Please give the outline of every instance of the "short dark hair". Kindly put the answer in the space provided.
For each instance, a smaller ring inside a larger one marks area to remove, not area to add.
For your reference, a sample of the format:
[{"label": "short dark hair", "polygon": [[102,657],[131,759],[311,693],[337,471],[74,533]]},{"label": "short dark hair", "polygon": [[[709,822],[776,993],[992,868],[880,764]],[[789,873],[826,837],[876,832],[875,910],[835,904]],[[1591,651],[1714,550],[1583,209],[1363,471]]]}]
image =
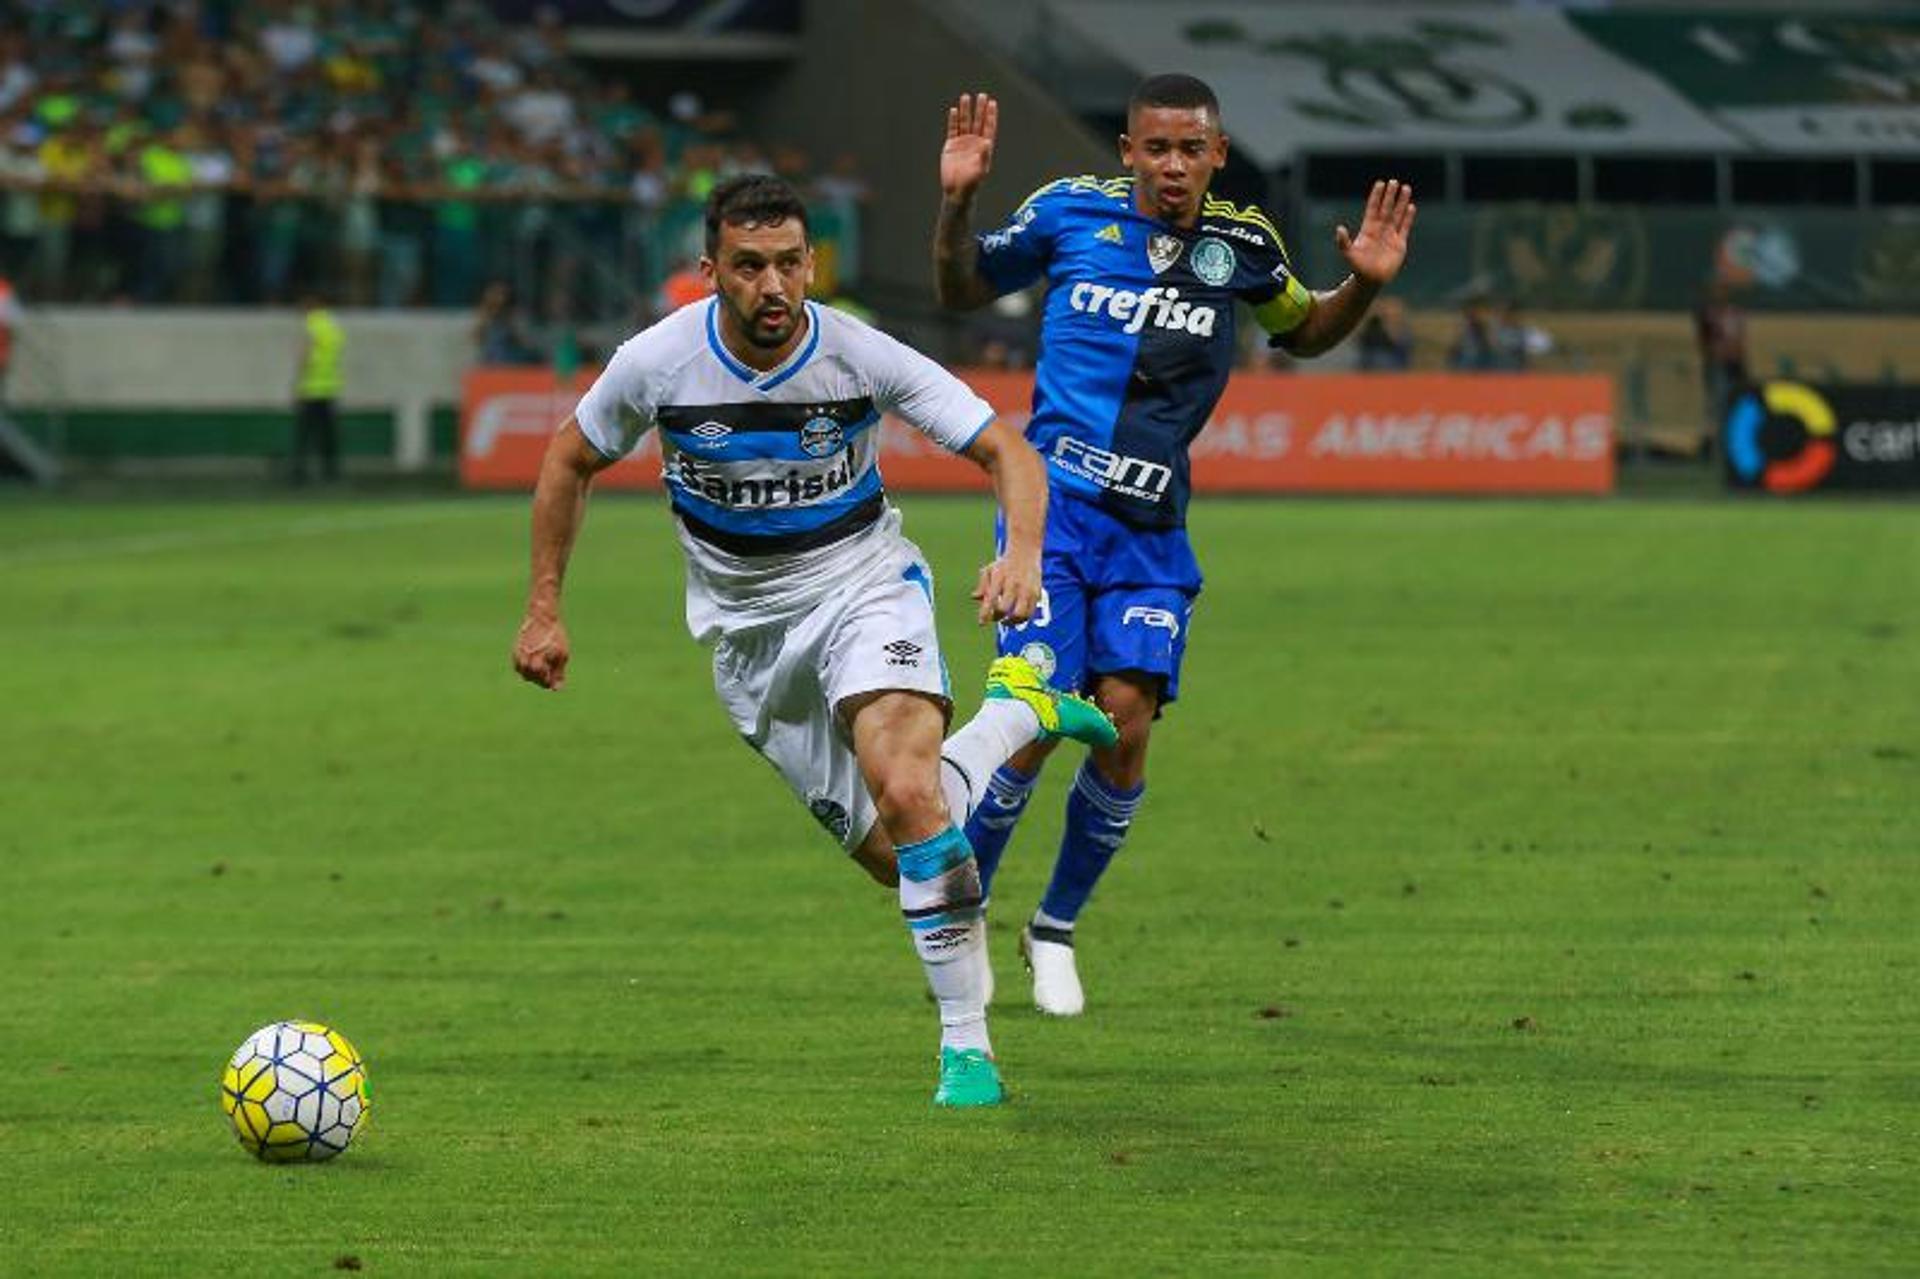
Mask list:
[{"label": "short dark hair", "polygon": [[1217,123],[1220,115],[1219,102],[1213,90],[1206,83],[1195,77],[1183,74],[1162,74],[1150,77],[1138,84],[1126,105],[1129,122],[1137,111],[1144,108],[1204,109],[1211,112]]},{"label": "short dark hair", "polygon": [[708,199],[705,212],[705,248],[709,258],[717,251],[721,226],[778,225],[790,219],[798,221],[804,240],[810,237],[805,204],[791,185],[782,178],[768,174],[743,174],[723,180],[714,187]]}]

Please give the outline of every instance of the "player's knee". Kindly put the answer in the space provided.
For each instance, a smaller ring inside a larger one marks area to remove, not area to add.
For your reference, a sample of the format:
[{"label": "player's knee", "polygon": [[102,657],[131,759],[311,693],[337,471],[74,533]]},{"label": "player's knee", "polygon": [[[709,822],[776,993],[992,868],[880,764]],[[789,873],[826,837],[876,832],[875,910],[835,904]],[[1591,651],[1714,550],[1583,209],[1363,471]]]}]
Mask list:
[{"label": "player's knee", "polygon": [[1159,703],[1157,689],[1133,680],[1109,679],[1102,682],[1096,696],[1098,703],[1114,719],[1119,740],[1111,746],[1093,751],[1093,766],[1109,784],[1122,789],[1131,789],[1143,783],[1148,745]]},{"label": "player's knee", "polygon": [[1150,732],[1159,701],[1157,690],[1134,680],[1109,679],[1103,681],[1096,695],[1097,704],[1114,720],[1124,746],[1131,738],[1143,745]]},{"label": "player's knee", "polygon": [[904,769],[894,771],[876,780],[873,790],[873,798],[883,823],[891,829],[903,825],[920,827],[935,819],[944,809],[944,798],[937,772]]}]

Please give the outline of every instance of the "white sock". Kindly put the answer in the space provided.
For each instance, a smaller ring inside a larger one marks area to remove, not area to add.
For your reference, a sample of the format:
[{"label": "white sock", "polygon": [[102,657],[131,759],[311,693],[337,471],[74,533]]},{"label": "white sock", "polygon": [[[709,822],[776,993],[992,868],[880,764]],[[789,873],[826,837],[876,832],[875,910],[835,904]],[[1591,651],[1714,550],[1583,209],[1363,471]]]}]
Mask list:
[{"label": "white sock", "polygon": [[1015,699],[993,699],[983,702],[977,714],[943,743],[941,777],[943,790],[953,822],[962,825],[987,792],[988,783],[995,771],[1018,751],[1035,741],[1041,732],[1038,717],[1031,707]]},{"label": "white sock", "polygon": [[958,829],[952,827],[935,838],[899,849],[900,861],[899,900],[940,1013],[943,1047],[992,1052],[987,1029],[985,995],[989,968],[985,943],[986,934],[977,866]]},{"label": "white sock", "polygon": [[1069,932],[1073,930],[1075,925],[1074,921],[1060,920],[1047,914],[1044,910],[1036,909],[1031,921],[1035,926]]}]

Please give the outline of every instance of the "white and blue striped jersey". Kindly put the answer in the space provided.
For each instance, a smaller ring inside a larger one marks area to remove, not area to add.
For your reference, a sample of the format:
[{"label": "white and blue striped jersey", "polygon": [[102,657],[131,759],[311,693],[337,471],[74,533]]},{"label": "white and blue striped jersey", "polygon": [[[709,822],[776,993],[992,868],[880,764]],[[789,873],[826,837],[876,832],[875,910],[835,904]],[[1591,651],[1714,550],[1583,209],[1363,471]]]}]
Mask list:
[{"label": "white and blue striped jersey", "polygon": [[880,417],[891,412],[951,451],[963,451],[993,418],[991,408],[955,376],[909,347],[842,312],[808,302],[806,335],[787,361],[763,373],[738,362],[720,340],[717,299],[684,307],[625,342],[580,401],[574,416],[589,444],[609,458],[626,456],[650,429],[659,429],[663,475],[688,563],[688,624],[699,640],[792,618],[852,572],[871,564],[885,538],[899,541],[899,517],[887,500],[878,463]]}]

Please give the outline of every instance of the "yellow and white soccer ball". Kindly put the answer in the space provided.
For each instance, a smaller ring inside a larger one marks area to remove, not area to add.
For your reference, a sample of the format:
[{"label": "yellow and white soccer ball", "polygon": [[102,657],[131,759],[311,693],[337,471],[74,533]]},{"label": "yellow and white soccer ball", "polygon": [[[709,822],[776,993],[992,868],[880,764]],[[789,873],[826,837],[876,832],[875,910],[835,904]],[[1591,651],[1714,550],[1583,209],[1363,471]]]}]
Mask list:
[{"label": "yellow and white soccer ball", "polygon": [[242,1146],[264,1162],[324,1161],[342,1152],[367,1120],[370,1103],[366,1066],[360,1054],[340,1032],[315,1021],[284,1021],[261,1027],[243,1042],[225,1067],[221,1084],[221,1106]]}]

